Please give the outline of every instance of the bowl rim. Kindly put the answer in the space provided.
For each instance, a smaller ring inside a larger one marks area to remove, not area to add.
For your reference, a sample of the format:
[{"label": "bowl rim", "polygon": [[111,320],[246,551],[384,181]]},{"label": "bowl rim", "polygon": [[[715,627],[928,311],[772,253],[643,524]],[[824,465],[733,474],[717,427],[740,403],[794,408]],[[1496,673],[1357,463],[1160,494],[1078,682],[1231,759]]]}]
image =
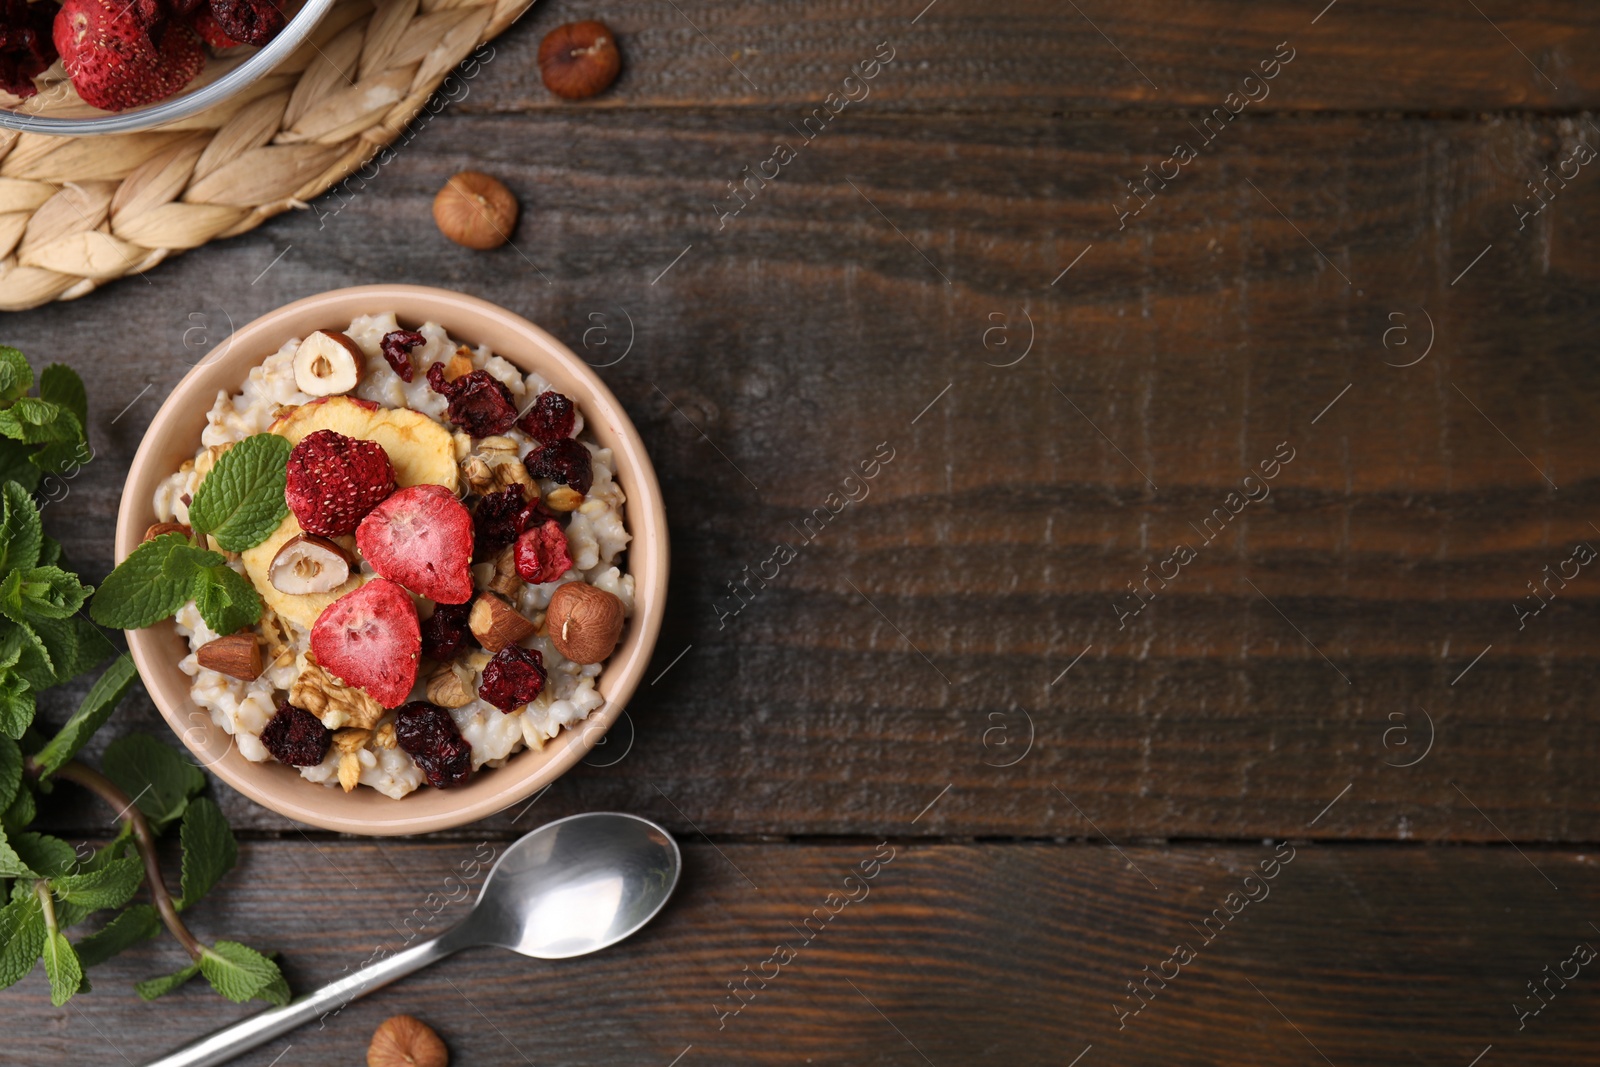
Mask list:
[{"label": "bowl rim", "polygon": [[337,0],[309,0],[274,38],[221,77],[190,92],[183,92],[156,103],[122,112],[111,112],[79,118],[62,118],[39,114],[21,113],[0,106],[0,129],[61,136],[78,136],[134,132],[149,129],[186,118],[222,103],[269,73],[307,40]]},{"label": "bowl rim", "polygon": [[[175,643],[188,648],[169,619],[140,630],[125,631],[133,660],[160,715],[190,751],[229,786],[277,814],[321,829],[371,836],[425,833],[467,825],[517,803],[555,780],[586,756],[617,720],[645,674],[661,628],[671,559],[660,487],[642,439],[618,400],[592,368],[551,334],[521,316],[481,298],[441,288],[401,284],[377,284],[331,290],[272,309],[233,332],[178,382],[146,428],[123,485],[114,542],[117,563],[137,547],[154,516],[151,492],[134,488],[141,481],[151,488],[172,472],[173,436],[182,437],[176,453],[191,458],[199,446],[199,429],[191,436],[170,428],[184,421],[202,428],[219,390],[236,394],[248,372],[299,332],[306,319],[344,324],[358,315],[393,311],[408,323],[437,322],[456,340],[479,345],[485,332],[502,339],[488,347],[523,371],[537,370],[563,391],[572,387],[591,433],[611,439],[619,479],[627,491],[628,572],[635,577],[635,610],[621,644],[596,680],[606,703],[547,742],[539,756],[549,755],[517,775],[516,758],[531,754],[526,747],[508,757],[505,764],[455,790],[418,790],[397,801],[370,789],[371,799],[308,782],[295,770],[274,762],[250,762],[190,695],[191,681],[171,654]],[[468,799],[458,804],[429,800],[438,810],[425,814],[407,803],[428,796]],[[507,350],[506,337],[526,347]]]}]

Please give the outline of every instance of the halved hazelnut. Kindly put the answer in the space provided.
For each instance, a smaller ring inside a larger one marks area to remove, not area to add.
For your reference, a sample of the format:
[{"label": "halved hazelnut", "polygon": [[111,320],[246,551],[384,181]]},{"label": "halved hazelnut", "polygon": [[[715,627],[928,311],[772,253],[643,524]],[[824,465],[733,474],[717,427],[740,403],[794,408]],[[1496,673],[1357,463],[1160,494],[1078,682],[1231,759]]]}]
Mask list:
[{"label": "halved hazelnut", "polygon": [[293,364],[297,389],[313,396],[329,396],[347,393],[356,387],[366,358],[358,345],[346,335],[338,332],[314,331],[302,340],[296,351]]},{"label": "halved hazelnut", "polygon": [[293,595],[329,592],[349,580],[353,559],[343,547],[328,538],[310,534],[299,534],[284,543],[269,566],[269,581],[280,592]]}]

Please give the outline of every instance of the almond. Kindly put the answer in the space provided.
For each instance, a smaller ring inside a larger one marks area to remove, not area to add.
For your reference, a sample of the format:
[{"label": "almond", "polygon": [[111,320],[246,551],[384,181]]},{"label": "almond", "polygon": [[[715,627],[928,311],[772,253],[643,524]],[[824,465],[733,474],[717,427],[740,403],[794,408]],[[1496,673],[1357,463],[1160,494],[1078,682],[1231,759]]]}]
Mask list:
[{"label": "almond", "polygon": [[192,529],[187,525],[175,522],[159,522],[148,527],[142,541],[149,541],[166,534],[177,533],[188,539],[192,538]]},{"label": "almond", "polygon": [[625,609],[620,599],[610,593],[582,582],[569,582],[556,590],[550,601],[546,621],[550,638],[562,655],[578,664],[598,663],[610,656],[619,641],[624,621]]},{"label": "almond", "polygon": [[262,653],[256,637],[253,633],[245,632],[217,638],[201,646],[196,652],[197,661],[201,667],[239,679],[249,681],[259,677],[263,669]]}]

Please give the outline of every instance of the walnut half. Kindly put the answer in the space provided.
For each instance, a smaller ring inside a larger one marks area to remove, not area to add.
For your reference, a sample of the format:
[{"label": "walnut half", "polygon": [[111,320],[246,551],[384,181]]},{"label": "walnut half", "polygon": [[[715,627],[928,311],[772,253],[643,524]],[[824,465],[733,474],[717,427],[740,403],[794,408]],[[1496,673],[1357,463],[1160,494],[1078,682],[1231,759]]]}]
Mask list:
[{"label": "walnut half", "polygon": [[369,731],[384,714],[385,709],[362,689],[346,686],[320,666],[308,654],[305,668],[290,688],[289,701],[292,705],[302,708],[321,719],[328,728],[354,727]]}]

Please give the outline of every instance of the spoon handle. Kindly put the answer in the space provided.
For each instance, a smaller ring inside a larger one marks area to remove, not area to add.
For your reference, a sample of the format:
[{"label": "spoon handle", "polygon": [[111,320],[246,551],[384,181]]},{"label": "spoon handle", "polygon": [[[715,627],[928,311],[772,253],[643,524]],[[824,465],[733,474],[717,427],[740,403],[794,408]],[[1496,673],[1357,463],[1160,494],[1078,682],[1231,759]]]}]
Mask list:
[{"label": "spoon handle", "polygon": [[320,1016],[335,1013],[357,998],[468,946],[470,941],[460,936],[463,928],[459,925],[434,938],[385,958],[335,981],[284,1006],[263,1011],[209,1034],[151,1063],[146,1067],[214,1067]]}]

